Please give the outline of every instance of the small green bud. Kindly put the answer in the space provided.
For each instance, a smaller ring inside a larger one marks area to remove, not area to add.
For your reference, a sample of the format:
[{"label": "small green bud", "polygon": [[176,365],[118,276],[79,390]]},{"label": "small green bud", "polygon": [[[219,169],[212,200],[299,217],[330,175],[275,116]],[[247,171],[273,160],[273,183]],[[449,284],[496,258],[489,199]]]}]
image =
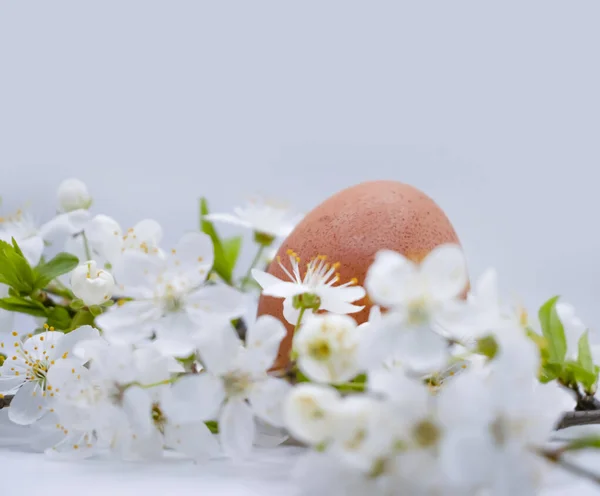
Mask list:
[{"label": "small green bud", "polygon": [[490,335],[477,340],[476,352],[487,357],[487,358],[492,359],[495,357],[498,351],[498,344],[495,338]]},{"label": "small green bud", "polygon": [[77,310],[82,309],[85,305],[82,299],[76,299],[71,302],[70,307],[75,310]]},{"label": "small green bud", "polygon": [[256,231],[254,233],[254,240],[256,243],[261,245],[267,247],[271,245],[275,239],[276,238],[272,235]]},{"label": "small green bud", "polygon": [[89,307],[89,312],[95,317],[101,314],[102,314],[103,310],[101,306],[97,305],[93,305]]}]

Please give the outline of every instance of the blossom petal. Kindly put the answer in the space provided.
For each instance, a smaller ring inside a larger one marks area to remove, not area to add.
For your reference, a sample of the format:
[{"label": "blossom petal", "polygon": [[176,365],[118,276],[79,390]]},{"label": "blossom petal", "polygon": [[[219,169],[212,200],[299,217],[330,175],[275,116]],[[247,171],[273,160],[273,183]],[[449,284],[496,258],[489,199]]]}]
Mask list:
[{"label": "blossom petal", "polygon": [[171,388],[168,395],[170,401],[165,401],[163,407],[168,418],[178,424],[216,419],[225,396],[225,391],[221,380],[209,373],[202,373],[198,375],[186,376],[176,381]]},{"label": "blossom petal", "polygon": [[220,447],[216,438],[204,423],[180,424],[167,423],[164,430],[165,441],[165,445],[191,458],[196,461],[205,461],[220,454]]},{"label": "blossom petal", "polygon": [[222,447],[226,455],[236,459],[248,457],[251,452],[254,439],[255,429],[254,421],[252,411],[250,407],[244,400],[236,398],[232,398],[225,404],[219,420],[219,435]]},{"label": "blossom petal", "polygon": [[[300,316],[300,310],[294,307],[292,298],[286,298],[283,302],[283,315],[286,321],[291,324],[295,326],[298,324],[298,320]],[[305,322],[310,312],[305,312],[303,316],[302,322]]]},{"label": "blossom petal", "polygon": [[182,236],[172,253],[167,262],[169,272],[174,275],[181,275],[188,279],[191,286],[199,285],[205,281],[209,271],[214,262],[214,252],[213,243],[210,236],[202,232],[188,232]]},{"label": "blossom petal", "polygon": [[123,394],[122,405],[123,410],[126,414],[133,431],[144,436],[149,435],[154,428],[152,420],[152,400],[148,391],[136,386],[132,386],[127,388]]},{"label": "blossom petal", "polygon": [[465,290],[468,282],[468,277],[465,258],[462,250],[458,245],[452,244],[444,244],[433,249],[421,263],[421,273],[426,279],[428,283],[428,289],[435,298],[441,301],[456,297]]},{"label": "blossom petal", "polygon": [[106,312],[100,315],[96,318],[96,322],[101,329],[107,333],[118,329],[141,325],[145,322],[154,320],[159,318],[161,314],[160,309],[155,306],[151,301],[145,301],[130,301],[120,305],[115,305]]},{"label": "blossom petal", "polygon": [[60,358],[65,354],[70,355],[73,349],[79,342],[96,339],[100,337],[99,330],[89,325],[85,325],[77,328],[61,337],[57,342],[51,356],[56,358]]},{"label": "blossom petal", "polygon": [[269,315],[265,315],[258,318],[254,324],[249,328],[246,334],[246,360],[252,363],[253,370],[257,371],[266,371],[274,362],[278,353],[281,341],[287,334],[286,330],[282,323],[277,319]]},{"label": "blossom petal", "polygon": [[376,254],[374,262],[370,267],[366,276],[365,285],[371,299],[375,302],[385,307],[389,307],[403,303],[411,295],[416,291],[416,285],[415,283],[418,278],[418,268],[414,263],[399,253],[388,250],[381,250]]},{"label": "blossom petal", "polygon": [[438,370],[445,365],[448,358],[448,345],[446,340],[436,333],[427,328],[411,328],[402,333],[397,356],[407,367],[418,373],[426,373]]},{"label": "blossom petal", "polygon": [[37,357],[41,358],[45,350],[49,355],[53,350],[52,346],[57,347],[62,339],[65,337],[64,333],[57,331],[51,331],[47,330],[47,331],[36,334],[25,340],[22,346],[23,350],[28,352],[32,357]]},{"label": "blossom petal", "polygon": [[14,376],[16,375],[0,375],[0,394],[7,394],[12,392],[22,384],[24,383],[26,379],[24,375]]},{"label": "blossom petal", "polygon": [[353,305],[353,304],[339,300],[330,298],[322,299],[322,300],[320,309],[333,313],[338,314],[345,314],[356,313],[362,310],[364,306]]},{"label": "blossom petal", "polygon": [[214,316],[225,318],[229,320],[237,318],[244,314],[245,308],[243,294],[236,289],[224,284],[217,284],[202,287],[188,295],[186,299],[186,310],[190,317],[199,324],[203,324],[206,321],[207,317]]},{"label": "blossom petal", "polygon": [[203,217],[210,222],[216,221],[221,222],[225,222],[230,224],[248,228],[251,228],[252,226],[250,222],[245,221],[234,215],[226,213],[215,213],[211,214],[208,214]]},{"label": "blossom petal", "polygon": [[268,273],[257,269],[252,269],[252,275],[256,281],[263,289],[263,294],[267,296],[272,296],[282,298],[286,298],[309,291],[309,289],[303,285],[292,282],[283,281]]},{"label": "blossom petal", "polygon": [[114,277],[117,282],[119,290],[126,296],[141,299],[151,299],[154,295],[154,291],[158,283],[159,278],[165,270],[165,261],[160,257],[158,257],[138,251],[126,250],[122,255],[118,265],[114,268],[113,273]]},{"label": "blossom petal", "polygon": [[283,402],[292,387],[287,381],[280,379],[270,377],[254,384],[249,395],[249,401],[255,414],[270,424],[277,427],[283,426]]},{"label": "blossom petal", "polygon": [[19,240],[19,246],[25,257],[31,266],[36,266],[39,262],[44,249],[44,243],[42,237],[37,236],[33,236],[24,240]]},{"label": "blossom petal", "polygon": [[404,313],[398,311],[394,311],[382,316],[379,321],[368,325],[368,327],[359,329],[359,336],[360,344],[358,350],[358,361],[361,367],[368,370],[379,368],[385,361],[393,357],[400,346],[402,335],[405,330],[403,326],[405,319]]},{"label": "blossom petal", "polygon": [[94,455],[98,452],[98,445],[96,444],[94,434],[90,432],[76,430],[70,432],[66,435],[55,445],[45,450],[45,454],[52,458],[64,460],[76,460],[88,458]]},{"label": "blossom petal", "polygon": [[[56,391],[57,389],[64,390],[70,386],[75,384],[75,381],[86,381],[90,371],[82,365],[80,361],[76,359],[69,358],[67,359],[59,360],[53,366],[49,368],[47,375],[47,384],[51,386]],[[79,375],[80,379],[76,379]]]},{"label": "blossom petal", "polygon": [[193,339],[194,334],[199,325],[192,321],[187,312],[169,312],[161,318],[153,323],[152,327],[156,333],[157,340],[156,347],[159,350],[166,356],[170,355],[184,358],[193,353],[195,346]]},{"label": "blossom petal", "polygon": [[339,394],[334,388],[307,383],[296,385],[284,401],[283,408],[283,414],[286,427],[296,439],[312,444],[317,444],[325,440],[332,434],[332,413],[342,399]]},{"label": "blossom petal", "polygon": [[[318,287],[318,293],[321,298],[321,308],[334,313],[353,313],[351,312],[345,311],[346,307],[351,306],[350,303],[361,299],[365,296],[366,292],[364,288],[360,286],[348,286],[344,287],[330,286]],[[359,309],[365,308],[362,306],[355,307]]]},{"label": "blossom petal", "polygon": [[85,226],[85,233],[88,240],[89,248],[110,263],[114,265],[121,256],[121,250],[123,245],[122,230],[118,222],[112,218],[108,216],[100,214],[91,219],[89,223]]},{"label": "blossom petal", "polygon": [[133,229],[137,239],[142,243],[146,243],[150,247],[156,247],[160,242],[163,236],[162,226],[154,219],[145,219],[135,224]]},{"label": "blossom petal", "polygon": [[220,375],[230,370],[243,348],[242,343],[230,323],[228,323],[220,328],[215,328],[211,334],[204,334],[199,337],[198,348],[201,360],[207,370],[217,375]]},{"label": "blossom petal", "polygon": [[9,416],[10,420],[17,424],[24,425],[28,425],[33,423],[44,415],[46,411],[47,398],[43,394],[43,390],[37,382],[27,382],[15,393],[9,409]]},{"label": "blossom petal", "polygon": [[133,351],[134,358],[136,367],[138,371],[138,380],[141,384],[146,385],[158,383],[163,381],[167,381],[170,377],[169,368],[169,360],[152,347],[139,348]]}]

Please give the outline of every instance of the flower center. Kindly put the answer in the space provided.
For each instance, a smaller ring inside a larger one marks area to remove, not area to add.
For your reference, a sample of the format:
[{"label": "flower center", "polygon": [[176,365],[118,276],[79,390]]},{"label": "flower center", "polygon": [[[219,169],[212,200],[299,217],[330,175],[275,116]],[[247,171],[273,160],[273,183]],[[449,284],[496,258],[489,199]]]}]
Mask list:
[{"label": "flower center", "polygon": [[441,435],[441,432],[437,425],[430,420],[425,420],[418,422],[413,428],[413,437],[419,447],[428,448],[436,445],[440,439]]},{"label": "flower center", "polygon": [[34,381],[38,381],[43,389],[45,387],[46,379],[46,374],[48,370],[49,366],[48,362],[45,359],[44,361],[36,360],[32,365],[31,369]]},{"label": "flower center", "polygon": [[163,297],[163,305],[165,312],[169,313],[173,312],[178,312],[183,309],[184,305],[183,298],[181,294],[175,290],[175,288],[171,285],[167,285],[165,293]]},{"label": "flower center", "polygon": [[379,458],[374,461],[371,470],[368,474],[370,478],[376,478],[383,475],[388,471],[389,467],[389,461],[385,458]]},{"label": "flower center", "polygon": [[167,422],[167,419],[164,413],[161,409],[159,403],[153,403],[151,413],[152,420],[158,430],[162,433],[164,433],[164,429]]},{"label": "flower center", "polygon": [[317,339],[309,344],[308,349],[308,355],[317,360],[324,361],[330,358],[331,352],[331,348],[328,340],[324,339]]},{"label": "flower center", "polygon": [[309,293],[302,293],[304,294],[294,295],[292,302],[294,308],[299,309],[311,309],[315,311],[319,309],[321,304],[321,300],[319,296],[315,294]]},{"label": "flower center", "polygon": [[425,324],[429,321],[429,312],[428,308],[427,301],[423,296],[411,302],[408,308],[407,324],[411,326],[417,326]]},{"label": "flower center", "polygon": [[244,395],[250,386],[252,381],[249,375],[240,373],[234,373],[226,375],[223,379],[224,381],[224,386],[226,393],[229,397],[241,396]]}]

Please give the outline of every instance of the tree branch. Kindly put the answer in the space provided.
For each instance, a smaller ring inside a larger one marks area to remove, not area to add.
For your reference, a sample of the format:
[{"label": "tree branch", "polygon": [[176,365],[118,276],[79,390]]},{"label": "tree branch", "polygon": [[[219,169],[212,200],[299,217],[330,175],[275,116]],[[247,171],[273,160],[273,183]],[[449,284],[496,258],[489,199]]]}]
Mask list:
[{"label": "tree branch", "polygon": [[565,413],[561,419],[556,426],[555,429],[558,430],[564,429],[569,427],[585,425],[600,424],[600,410],[596,410],[594,411],[579,411],[569,412]]},{"label": "tree branch", "polygon": [[8,395],[0,397],[0,409],[2,409],[10,406],[10,404],[14,396],[15,395]]}]

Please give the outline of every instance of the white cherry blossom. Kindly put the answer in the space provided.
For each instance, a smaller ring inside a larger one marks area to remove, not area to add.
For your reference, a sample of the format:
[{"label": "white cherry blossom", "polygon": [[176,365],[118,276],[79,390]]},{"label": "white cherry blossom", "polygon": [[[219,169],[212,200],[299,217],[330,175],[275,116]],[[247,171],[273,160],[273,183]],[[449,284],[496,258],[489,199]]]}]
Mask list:
[{"label": "white cherry blossom", "polygon": [[[47,376],[50,370],[71,356],[73,348],[79,341],[92,339],[98,337],[98,331],[90,326],[82,326],[67,334],[52,330],[47,330],[39,334],[29,336],[23,342],[19,339],[17,331],[12,333],[14,342],[0,342],[0,351],[8,355],[0,370],[0,393],[4,394],[15,393],[9,411],[9,419],[18,424],[31,424],[43,416],[48,410],[54,394],[47,382]],[[85,362],[77,361],[80,365]]]},{"label": "white cherry blossom", "polygon": [[111,274],[107,271],[102,269],[98,269],[95,261],[92,260],[80,265],[71,272],[71,285],[74,295],[82,300],[85,305],[100,305],[107,302],[112,295],[115,287],[115,283]]},{"label": "white cherry blossom", "polygon": [[365,351],[363,356],[364,364],[367,368],[378,367],[382,362],[400,354],[399,358],[408,366],[418,372],[425,372],[435,370],[442,367],[447,357],[447,343],[441,332],[440,323],[446,323],[456,311],[455,302],[467,285],[466,265],[461,249],[455,245],[441,245],[436,248],[419,264],[415,264],[399,253],[387,250],[378,252],[372,265],[369,269],[365,283],[371,300],[380,305],[389,309],[370,336],[369,342],[364,343]]},{"label": "white cherry blossom", "polygon": [[71,178],[63,181],[59,186],[57,192],[57,198],[60,210],[63,212],[69,212],[81,209],[88,210],[92,203],[92,198],[89,193],[86,184],[79,179]]},{"label": "white cherry blossom", "polygon": [[231,287],[218,283],[207,283],[207,277],[213,263],[213,248],[211,239],[205,233],[193,232],[185,235],[168,256],[164,258],[134,251],[125,251],[122,262],[113,272],[119,285],[117,291],[123,296],[134,300],[115,305],[96,319],[109,340],[134,343],[139,343],[155,334],[157,338],[156,345],[166,353],[186,357],[194,350],[196,334],[207,331],[215,321],[225,321],[239,317],[245,312],[241,293]]},{"label": "white cherry blossom", "polygon": [[205,216],[206,220],[224,222],[250,229],[259,234],[268,238],[284,237],[288,236],[302,217],[301,215],[293,214],[287,206],[261,200],[248,203],[245,207],[236,207],[233,214],[225,213],[214,213]]},{"label": "white cherry blossom", "polygon": [[346,315],[328,314],[315,315],[305,321],[295,334],[293,340],[293,350],[297,355],[298,368],[311,380],[324,383],[341,383],[351,380],[361,371],[358,359],[358,352],[361,334],[354,319]]},{"label": "white cherry blossom", "polygon": [[100,266],[106,269],[116,269],[124,252],[132,251],[159,256],[165,256],[159,245],[162,238],[162,227],[154,220],[146,218],[124,232],[119,223],[114,219],[106,215],[100,214],[95,216],[82,226],[82,230],[85,234],[85,239],[81,234],[68,238],[65,246],[65,250],[77,256],[81,260],[85,260],[90,256],[96,260]]},{"label": "white cherry blossom", "polygon": [[336,420],[335,409],[341,399],[339,393],[333,388],[307,383],[302,383],[295,386],[286,397],[283,407],[284,422],[286,427],[296,439],[312,445],[320,444],[331,438]]},{"label": "white cherry blossom", "polygon": [[255,416],[276,427],[283,426],[282,403],[289,390],[290,386],[285,380],[269,376],[267,371],[275,360],[280,343],[286,333],[282,323],[270,316],[262,316],[247,330],[246,347],[242,344],[230,325],[214,335],[206,338],[199,349],[202,362],[205,367],[205,371],[196,376],[183,377],[174,384],[172,390],[175,397],[187,403],[190,418],[218,418],[221,445],[226,455],[235,458],[242,458],[249,455],[256,436]]},{"label": "white cherry blossom", "polygon": [[361,287],[356,285],[356,279],[334,286],[339,280],[339,276],[336,272],[339,267],[339,263],[328,264],[325,256],[317,256],[307,264],[304,276],[302,276],[299,264],[301,259],[290,249],[288,253],[291,271],[278,259],[278,263],[289,280],[282,280],[266,272],[256,269],[252,269],[252,276],[263,289],[262,295],[283,298],[284,316],[289,323],[296,324],[300,314],[300,308],[293,303],[295,298],[304,298],[305,302],[309,300],[313,310],[321,310],[339,314],[357,313],[364,307],[352,304],[365,296],[365,290]]},{"label": "white cherry blossom", "polygon": [[28,262],[33,266],[38,264],[44,250],[45,242],[53,240],[56,236],[72,234],[85,222],[89,215],[84,209],[58,215],[46,223],[40,226],[30,213],[19,209],[13,214],[0,216],[0,240],[11,243],[12,238],[16,241]]}]

